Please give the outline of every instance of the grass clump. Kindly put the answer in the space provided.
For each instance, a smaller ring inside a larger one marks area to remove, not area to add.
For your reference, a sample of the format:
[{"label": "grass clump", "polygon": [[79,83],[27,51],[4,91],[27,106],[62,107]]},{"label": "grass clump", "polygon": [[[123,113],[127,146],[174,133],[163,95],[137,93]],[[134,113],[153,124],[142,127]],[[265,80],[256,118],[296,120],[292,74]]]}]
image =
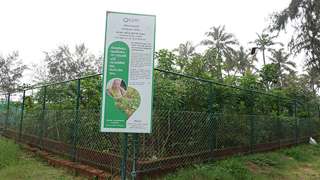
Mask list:
[{"label": "grass clump", "polygon": [[245,156],[229,158],[225,160],[219,161],[209,164],[196,165],[190,168],[181,169],[177,172],[162,178],[162,179],[197,180],[222,179],[233,180],[270,179],[282,179],[286,180],[297,179],[320,179],[320,145],[300,145],[300,146],[284,149],[273,152],[261,153]]},{"label": "grass clump", "polygon": [[[312,159],[312,155],[311,152],[309,148],[297,147],[293,147],[291,148],[290,148],[282,150],[282,153],[287,156],[292,158],[297,161],[304,162],[308,161],[308,159],[309,161],[311,157]],[[311,146],[310,148],[312,148]]]},{"label": "grass clump", "polygon": [[177,180],[188,179],[197,180],[218,179],[238,180],[241,179],[252,179],[249,171],[246,167],[245,163],[242,161],[240,157],[234,157],[227,160],[219,161],[211,164],[199,165],[195,165],[195,166],[191,168],[185,169],[179,171],[173,175],[169,175],[163,179],[173,179]]},{"label": "grass clump", "polygon": [[54,168],[43,163],[37,160],[29,154],[23,152],[13,141],[5,139],[0,136],[0,179],[9,180],[62,180],[83,179],[80,177],[75,178],[63,170]]},{"label": "grass clump", "polygon": [[270,153],[264,154],[260,153],[258,154],[252,155],[244,158],[246,159],[246,160],[255,164],[259,166],[263,166],[278,167],[282,165],[283,165],[284,161],[283,160],[283,156],[281,154],[277,153]]},{"label": "grass clump", "polygon": [[19,148],[18,146],[10,141],[4,139],[0,139],[0,170],[4,168],[12,165],[17,164],[19,157],[19,152],[20,154]]}]

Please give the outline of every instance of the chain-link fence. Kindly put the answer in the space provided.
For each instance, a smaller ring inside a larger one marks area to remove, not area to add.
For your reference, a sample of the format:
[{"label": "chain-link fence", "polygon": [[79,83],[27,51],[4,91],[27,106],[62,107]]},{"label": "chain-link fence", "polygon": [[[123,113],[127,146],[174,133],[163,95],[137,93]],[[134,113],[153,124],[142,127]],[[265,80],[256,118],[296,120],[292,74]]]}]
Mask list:
[{"label": "chain-link fence", "polygon": [[276,93],[270,94],[252,89],[248,86],[233,86],[162,70],[156,69],[154,82],[153,127],[151,134],[100,133],[100,117],[101,93],[102,88],[101,75],[95,75],[64,82],[40,86],[9,94],[0,95],[0,131],[4,128],[3,135],[71,159],[74,161],[81,162],[107,170],[116,176],[122,171],[126,172],[127,176],[135,177],[197,163],[218,159],[224,156],[236,154],[244,154],[269,150],[277,148],[290,146],[300,143],[307,142],[309,136],[318,136],[320,121],[319,106],[317,101],[307,103],[286,97]]}]

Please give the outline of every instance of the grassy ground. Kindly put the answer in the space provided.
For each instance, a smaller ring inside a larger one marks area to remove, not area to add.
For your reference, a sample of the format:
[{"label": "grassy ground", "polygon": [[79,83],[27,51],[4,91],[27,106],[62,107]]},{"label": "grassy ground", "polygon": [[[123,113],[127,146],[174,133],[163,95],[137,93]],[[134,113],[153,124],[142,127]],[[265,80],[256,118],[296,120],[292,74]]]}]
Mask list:
[{"label": "grassy ground", "polygon": [[[295,179],[320,179],[320,145],[300,145],[300,146],[288,149],[285,149],[274,152],[257,154],[246,156],[228,158],[228,159],[210,164],[196,165],[195,166],[180,170],[161,179],[189,180],[191,179],[196,180],[219,179],[233,180],[250,179],[256,180],[273,179],[286,179],[290,180]],[[11,141],[0,137],[0,180],[47,180],[56,179],[60,180],[79,179],[72,176],[66,171],[48,166],[44,163],[27,153],[22,151],[18,146]]]},{"label": "grassy ground", "polygon": [[18,145],[15,144],[10,140],[5,139],[0,137],[0,180],[59,180],[66,180],[77,179],[67,172],[63,170],[54,168],[45,164],[45,163],[25,152],[22,152]]},{"label": "grassy ground", "polygon": [[210,164],[200,165],[180,170],[163,178],[164,179],[176,179],[180,180],[189,179],[199,180],[216,179],[237,180],[242,179],[265,180],[274,179],[289,180],[320,179],[320,145],[300,145],[300,146],[288,149],[285,149],[274,152],[257,154],[253,155],[238,157],[233,157],[225,160]]}]

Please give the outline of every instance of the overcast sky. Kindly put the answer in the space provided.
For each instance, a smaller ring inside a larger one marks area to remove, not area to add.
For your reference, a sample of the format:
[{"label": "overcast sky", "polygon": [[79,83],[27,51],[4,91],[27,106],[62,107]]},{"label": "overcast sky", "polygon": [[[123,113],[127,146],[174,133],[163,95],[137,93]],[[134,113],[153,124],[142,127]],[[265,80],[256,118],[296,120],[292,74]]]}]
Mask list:
[{"label": "overcast sky", "polygon": [[0,54],[5,55],[14,50],[19,50],[22,60],[27,64],[43,62],[43,51],[49,51],[55,48],[59,45],[65,44],[72,45],[84,42],[94,54],[103,53],[106,10],[114,11],[153,14],[157,16],[156,42],[156,49],[165,48],[172,49],[178,46],[179,43],[189,40],[196,44],[205,38],[204,34],[211,26],[226,25],[226,30],[236,35],[242,45],[249,47],[248,42],[256,39],[256,32],[261,32],[266,27],[268,18],[271,13],[281,10],[289,5],[290,0],[89,0],[85,1],[77,0],[54,0],[50,1],[46,0],[0,0]]}]

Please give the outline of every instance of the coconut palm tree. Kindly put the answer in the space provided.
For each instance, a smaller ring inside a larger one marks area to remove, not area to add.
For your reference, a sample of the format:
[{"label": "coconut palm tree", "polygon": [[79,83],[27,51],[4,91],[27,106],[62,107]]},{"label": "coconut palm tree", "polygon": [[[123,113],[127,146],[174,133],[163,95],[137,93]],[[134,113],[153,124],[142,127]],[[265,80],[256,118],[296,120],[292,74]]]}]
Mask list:
[{"label": "coconut palm tree", "polygon": [[228,56],[233,52],[234,52],[234,46],[238,44],[238,42],[234,35],[230,33],[225,32],[225,26],[220,26],[216,27],[213,27],[209,29],[212,31],[206,32],[205,36],[206,35],[208,39],[204,40],[200,43],[212,49],[216,49],[218,53],[217,54],[216,58],[218,61],[217,60],[218,77],[219,80],[222,81],[222,72],[221,65],[224,59]]},{"label": "coconut palm tree", "polygon": [[253,63],[258,60],[255,57],[255,56],[250,57],[249,55],[250,54],[246,52],[243,46],[240,46],[239,50],[235,52],[234,57],[234,61],[237,62],[236,68],[236,72],[235,74],[239,72],[243,75],[244,75],[246,71],[251,71],[256,70],[256,68]]},{"label": "coconut palm tree", "polygon": [[294,71],[294,68],[296,68],[296,64],[292,61],[289,60],[289,56],[291,56],[285,52],[283,48],[282,48],[278,50],[273,50],[271,51],[272,57],[268,58],[272,61],[271,62],[278,65],[278,73],[279,81],[278,81],[282,86],[284,77],[283,76],[284,72],[290,72]]},{"label": "coconut palm tree", "polygon": [[172,51],[178,53],[178,58],[175,60],[177,61],[176,63],[179,67],[182,72],[184,71],[184,69],[192,55],[194,55],[196,46],[195,46],[191,43],[193,42],[187,41],[184,43],[179,44],[178,48],[176,48]]},{"label": "coconut palm tree", "polygon": [[266,65],[266,54],[265,56],[266,50],[271,52],[272,48],[271,47],[277,44],[283,46],[283,44],[279,42],[274,42],[274,39],[278,36],[273,36],[267,33],[266,34],[266,30],[262,30],[264,31],[260,34],[257,33],[257,39],[249,43],[251,43],[255,44],[255,45],[258,49],[262,51],[263,60],[263,64]]}]

